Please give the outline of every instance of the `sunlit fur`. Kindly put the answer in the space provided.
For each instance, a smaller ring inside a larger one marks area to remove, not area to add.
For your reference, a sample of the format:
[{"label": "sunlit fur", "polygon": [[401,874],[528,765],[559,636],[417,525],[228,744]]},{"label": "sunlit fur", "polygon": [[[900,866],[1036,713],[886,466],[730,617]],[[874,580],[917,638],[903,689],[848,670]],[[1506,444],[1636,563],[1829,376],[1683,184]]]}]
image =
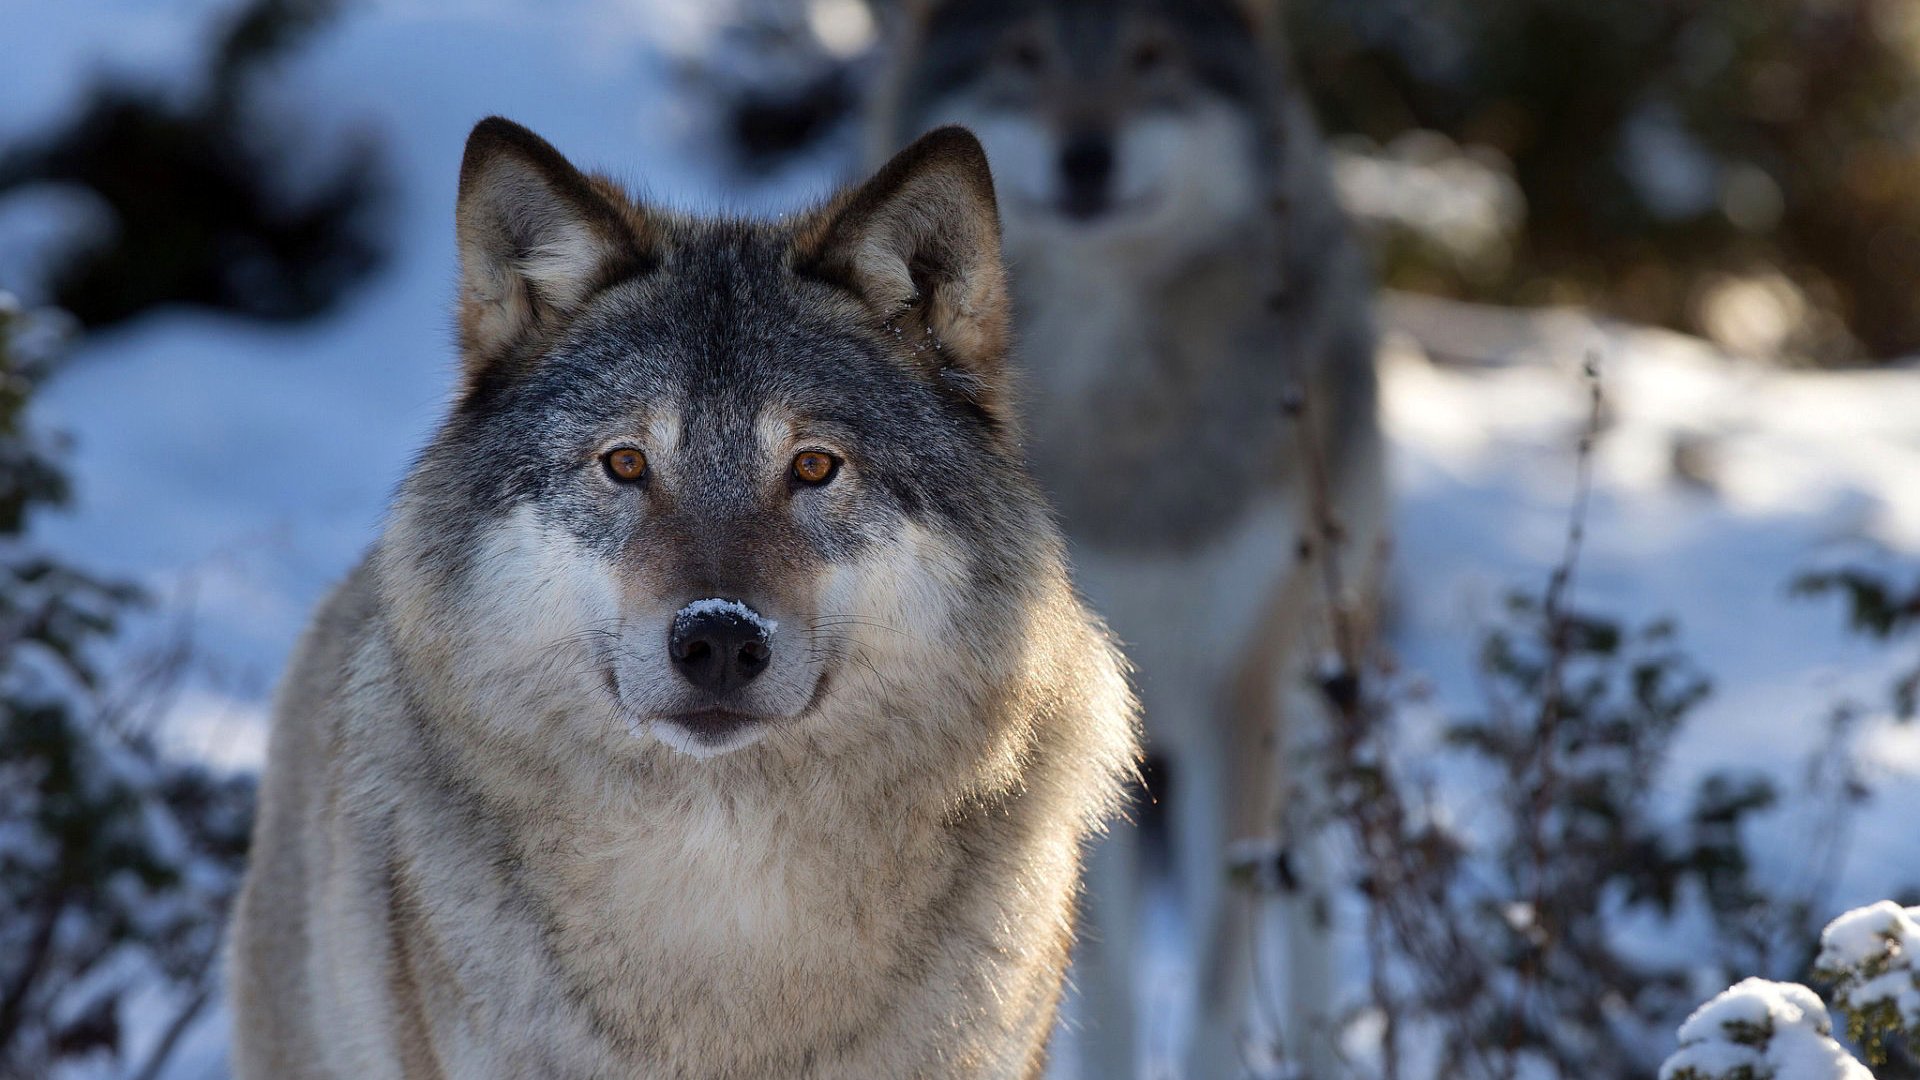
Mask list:
[{"label": "sunlit fur", "polygon": [[[464,390],[402,488],[378,545],[318,613],[280,693],[250,871],[231,935],[236,1070],[241,1078],[544,1078],[1038,1077],[1070,945],[1081,843],[1115,808],[1133,752],[1132,707],[1118,654],[1075,597],[1048,509],[1025,474],[1003,383],[1007,328],[991,188],[977,143],[959,130],[933,134],[863,186],[785,223],[686,220],[636,204],[518,127],[490,119],[470,141],[460,200]],[[744,603],[773,626],[766,672],[720,697],[689,684],[665,658],[674,613],[706,597]],[[843,462],[826,485],[795,485],[789,469],[800,448],[827,450]],[[599,461],[615,445],[647,454],[645,482],[621,483]],[[687,711],[715,705],[748,719],[718,734],[688,724]]]},{"label": "sunlit fur", "polygon": [[[1285,1042],[1313,1076],[1337,1075],[1327,968],[1325,879],[1317,877],[1308,818],[1288,796],[1320,731],[1309,671],[1329,646],[1324,544],[1320,539],[1312,490],[1317,471],[1342,530],[1343,600],[1364,617],[1378,582],[1385,467],[1376,423],[1369,276],[1334,200],[1327,163],[1307,105],[1291,82],[1276,5],[1260,0],[908,0],[872,112],[873,145],[882,155],[933,124],[964,121],[980,133],[1000,184],[1036,475],[1060,508],[1079,583],[1136,661],[1150,751],[1166,763],[1167,788],[1154,794],[1168,829],[1170,876],[1189,926],[1200,1000],[1181,1075],[1208,1078],[1240,1075],[1259,1024],[1284,1013]],[[1137,965],[1146,866],[1137,829],[1122,827],[1093,855],[1084,953],[1077,959],[1087,1077],[1129,1078],[1135,1073]],[[1284,928],[1252,938],[1274,906],[1228,885],[1227,865],[1234,840],[1286,841],[1306,886],[1278,899]],[[1096,199],[1075,199],[1074,147],[1098,146],[1112,163]],[[1264,979],[1268,1002],[1256,1008],[1253,960],[1258,951],[1285,953],[1285,976]],[[1297,393],[1305,418],[1288,420],[1282,404]]]}]

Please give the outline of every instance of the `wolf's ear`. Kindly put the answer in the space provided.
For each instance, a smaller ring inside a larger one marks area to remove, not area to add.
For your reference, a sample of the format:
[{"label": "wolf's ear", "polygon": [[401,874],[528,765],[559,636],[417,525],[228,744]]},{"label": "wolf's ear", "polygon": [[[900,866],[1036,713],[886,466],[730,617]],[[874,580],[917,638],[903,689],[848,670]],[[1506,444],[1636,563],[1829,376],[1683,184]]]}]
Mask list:
[{"label": "wolf's ear", "polygon": [[543,139],[513,122],[492,116],[476,125],[468,139],[460,172],[456,225],[460,272],[459,324],[468,376],[472,379],[509,357],[539,330],[552,328],[603,286],[642,267],[650,258],[639,216],[607,182],[584,175]]},{"label": "wolf's ear", "polygon": [[876,322],[890,327],[937,373],[994,416],[1002,418],[1010,310],[1000,248],[999,223],[991,176],[984,151],[970,131],[952,126],[932,131],[898,154],[865,184],[846,193],[802,223],[794,241],[795,268],[845,288],[864,304]]}]

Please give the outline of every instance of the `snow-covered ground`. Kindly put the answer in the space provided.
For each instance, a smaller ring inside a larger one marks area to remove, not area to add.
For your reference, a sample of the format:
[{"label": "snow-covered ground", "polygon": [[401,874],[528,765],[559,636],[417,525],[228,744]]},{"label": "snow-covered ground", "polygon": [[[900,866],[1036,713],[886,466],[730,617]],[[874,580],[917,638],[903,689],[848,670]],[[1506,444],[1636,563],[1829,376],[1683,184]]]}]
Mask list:
[{"label": "snow-covered ground", "polygon": [[[1666,786],[1678,794],[1713,769],[1765,769],[1791,790],[1810,751],[1827,736],[1823,718],[1834,701],[1851,696],[1870,707],[1861,736],[1868,780],[1876,789],[1832,888],[1833,914],[1919,880],[1904,870],[1920,855],[1920,840],[1907,825],[1920,809],[1920,732],[1872,711],[1911,651],[1890,650],[1846,633],[1838,601],[1789,596],[1790,581],[1804,571],[1850,559],[1911,567],[1920,547],[1920,371],[1909,365],[1843,373],[1784,370],[1726,356],[1690,337],[1558,311],[1525,314],[1392,296],[1383,303],[1385,422],[1393,437],[1399,615],[1395,646],[1406,667],[1434,680],[1443,714],[1475,707],[1470,629],[1490,622],[1505,591],[1516,584],[1538,589],[1564,546],[1577,440],[1588,413],[1584,360],[1596,358],[1606,402],[1594,459],[1594,497],[1575,599],[1581,607],[1638,622],[1671,615],[1690,654],[1714,681],[1714,694],[1683,732]],[[1755,854],[1776,874],[1805,875],[1816,824],[1787,818]]]},{"label": "snow-covered ground", "polygon": [[[821,161],[751,192],[733,188],[676,84],[671,56],[699,47],[713,9],[699,0],[487,0],[459,5],[418,0],[362,0],[286,67],[275,86],[317,125],[313,138],[366,127],[383,137],[396,177],[389,265],[331,317],[293,329],[247,324],[194,312],[164,312],[87,341],[72,367],[43,394],[43,421],[72,435],[73,510],[38,523],[38,537],[76,563],[147,580],[168,599],[142,630],[150,648],[187,626],[203,662],[167,727],[175,747],[239,769],[259,762],[270,686],[310,608],[375,535],[385,499],[440,412],[451,380],[452,203],[461,144],[474,119],[498,111],[529,125],[569,153],[680,207],[779,210],[827,190],[835,164]],[[1882,543],[1908,559],[1920,554],[1920,374],[1909,368],[1829,374],[1778,371],[1726,357],[1691,339],[1559,313],[1519,316],[1397,297],[1386,304],[1385,415],[1394,448],[1400,656],[1434,682],[1436,716],[1473,708],[1472,645],[1508,587],[1541,583],[1562,544],[1586,389],[1578,371],[1587,353],[1598,356],[1609,404],[1578,602],[1636,620],[1671,614],[1717,691],[1681,740],[1671,790],[1716,767],[1763,767],[1792,782],[1837,696],[1880,702],[1895,658],[1845,633],[1836,603],[1788,597],[1792,576],[1837,554]],[[100,70],[178,72],[195,57],[213,0],[0,0],[0,141],[58,120]],[[1863,737],[1878,795],[1862,814],[1830,896],[1833,912],[1878,899],[1919,878],[1920,731],[1872,718]],[[1758,853],[1770,875],[1804,876],[1813,823],[1782,813]],[[23,265],[22,239],[44,224],[28,203],[0,204],[0,274]],[[218,1019],[199,1032],[176,1077],[217,1073]]]}]

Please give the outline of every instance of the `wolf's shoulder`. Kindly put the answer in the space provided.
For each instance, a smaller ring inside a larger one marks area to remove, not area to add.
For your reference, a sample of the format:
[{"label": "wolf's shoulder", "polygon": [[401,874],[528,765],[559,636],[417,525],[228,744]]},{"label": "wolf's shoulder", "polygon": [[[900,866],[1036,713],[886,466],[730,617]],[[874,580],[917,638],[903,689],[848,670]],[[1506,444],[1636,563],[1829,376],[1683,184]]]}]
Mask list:
[{"label": "wolf's shoulder", "polygon": [[343,579],[334,585],[319,605],[295,647],[274,708],[275,736],[282,737],[288,727],[312,728],[344,691],[355,655],[376,620],[379,604],[369,557],[365,555]]},{"label": "wolf's shoulder", "polygon": [[362,557],[343,579],[334,585],[320,603],[296,647],[288,686],[318,676],[336,676],[346,666],[356,645],[376,617],[380,602],[373,572],[371,553]]}]

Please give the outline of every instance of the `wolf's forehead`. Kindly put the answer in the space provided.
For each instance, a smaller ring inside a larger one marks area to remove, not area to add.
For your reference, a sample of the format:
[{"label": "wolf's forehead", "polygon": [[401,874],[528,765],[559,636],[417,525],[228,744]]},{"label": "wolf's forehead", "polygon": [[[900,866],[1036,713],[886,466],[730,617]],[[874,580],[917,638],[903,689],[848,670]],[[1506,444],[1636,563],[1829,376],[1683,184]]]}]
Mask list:
[{"label": "wolf's forehead", "polygon": [[691,399],[727,398],[742,390],[765,393],[764,383],[784,381],[783,369],[796,357],[843,344],[818,303],[811,303],[780,252],[750,241],[742,244],[690,241],[671,254],[660,268],[633,282],[610,300],[595,324],[587,329],[595,353],[616,354],[634,378]]},{"label": "wolf's forehead", "polygon": [[960,45],[964,34],[971,33],[989,37],[1021,26],[1050,30],[1071,46],[1086,49],[1089,56],[1124,43],[1128,30],[1147,23],[1174,33],[1207,31],[1233,15],[1235,0],[971,0],[940,5],[929,24],[941,46]]},{"label": "wolf's forehead", "polygon": [[652,304],[640,298],[627,310],[610,312],[606,328],[567,358],[568,383],[588,386],[583,412],[602,421],[630,416],[657,446],[675,448],[711,440],[778,442],[799,426],[854,417],[899,391],[886,369],[849,342],[847,335],[807,326],[808,314],[749,302],[702,310],[709,305],[656,298]]},{"label": "wolf's forehead", "polygon": [[1179,40],[1200,81],[1231,97],[1244,96],[1256,83],[1261,56],[1236,0],[960,0],[939,5],[928,23],[926,44],[917,55],[908,93],[923,106],[991,77],[1010,33],[1037,34],[1051,40],[1071,78],[1100,80],[1126,69],[1124,59],[1141,32]]},{"label": "wolf's forehead", "polygon": [[647,434],[652,444],[667,453],[697,454],[716,458],[757,458],[763,454],[779,452],[804,430],[796,411],[783,401],[766,398],[743,398],[718,403],[684,399],[663,403],[649,411]]},{"label": "wolf's forehead", "polygon": [[591,319],[578,326],[544,395],[578,401],[584,388],[587,418],[600,423],[628,415],[650,425],[656,415],[674,414],[676,445],[722,435],[732,439],[765,433],[763,417],[778,417],[788,423],[831,423],[879,430],[872,418],[897,414],[925,396],[886,354],[858,307],[840,301],[831,286],[801,278],[788,264],[785,234],[771,226],[688,229],[659,267],[603,295]]}]

